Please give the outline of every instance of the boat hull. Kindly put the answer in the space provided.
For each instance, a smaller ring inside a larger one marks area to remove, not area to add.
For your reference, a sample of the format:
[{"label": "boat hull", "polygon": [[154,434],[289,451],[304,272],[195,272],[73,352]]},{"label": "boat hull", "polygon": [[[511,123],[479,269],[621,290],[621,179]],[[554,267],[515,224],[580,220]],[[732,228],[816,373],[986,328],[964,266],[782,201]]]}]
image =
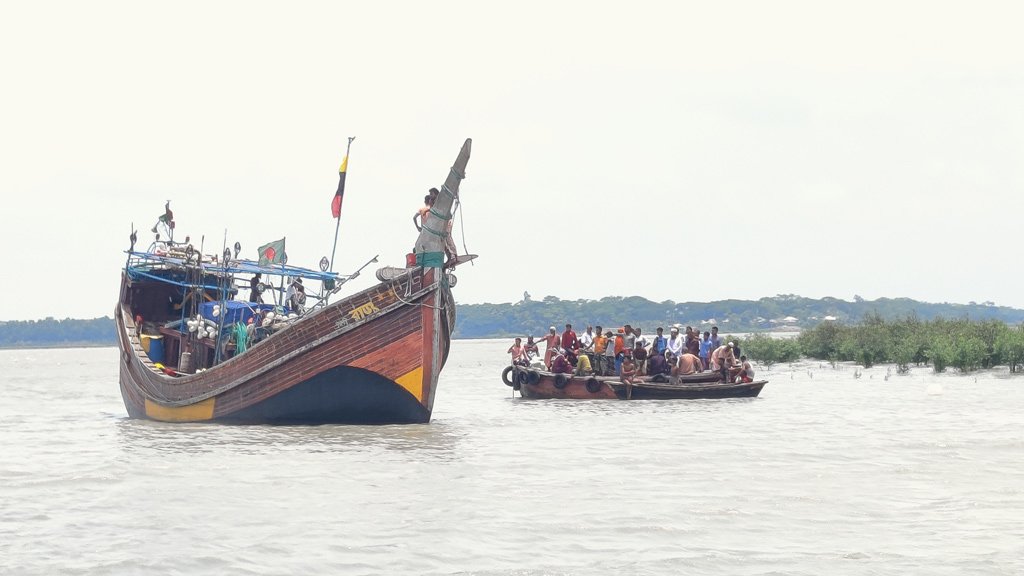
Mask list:
[{"label": "boat hull", "polygon": [[523,398],[539,399],[701,399],[757,397],[767,382],[763,380],[750,383],[725,383],[720,381],[720,375],[715,372],[707,372],[684,376],[680,384],[659,383],[646,380],[628,387],[616,377],[605,377],[561,375],[539,370],[514,368],[509,377]]},{"label": "boat hull", "polygon": [[170,375],[152,362],[142,350],[127,303],[119,306],[117,317],[120,358],[120,389],[130,417],[167,421],[201,421],[239,423],[334,423],[377,424],[429,422],[437,381],[447,355],[454,318],[454,304],[447,286],[436,279],[444,273],[435,268],[415,268],[399,281],[383,283],[310,314],[239,355],[193,375]]}]

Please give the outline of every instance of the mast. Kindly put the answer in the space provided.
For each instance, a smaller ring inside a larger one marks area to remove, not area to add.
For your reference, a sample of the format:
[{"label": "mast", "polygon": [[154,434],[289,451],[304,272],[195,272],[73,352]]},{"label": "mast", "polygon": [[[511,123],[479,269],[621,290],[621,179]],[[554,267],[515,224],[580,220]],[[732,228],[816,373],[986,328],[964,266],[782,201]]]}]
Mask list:
[{"label": "mast", "polygon": [[424,225],[416,242],[414,252],[419,253],[444,253],[445,239],[449,232],[448,225],[451,220],[459,195],[459,184],[464,177],[471,151],[471,139],[466,139],[454,164],[450,169],[446,179],[430,211],[431,217]]}]

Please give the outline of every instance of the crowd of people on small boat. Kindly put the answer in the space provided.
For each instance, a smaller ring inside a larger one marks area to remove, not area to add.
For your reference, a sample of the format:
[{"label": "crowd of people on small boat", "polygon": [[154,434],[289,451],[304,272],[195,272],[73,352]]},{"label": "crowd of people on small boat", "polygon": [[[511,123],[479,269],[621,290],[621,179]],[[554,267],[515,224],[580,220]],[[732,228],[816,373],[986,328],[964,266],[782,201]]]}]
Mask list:
[{"label": "crowd of people on small boat", "polygon": [[[650,376],[657,380],[677,382],[679,377],[707,371],[720,371],[724,382],[753,382],[754,369],[735,343],[723,341],[716,326],[702,333],[687,325],[684,334],[680,334],[679,327],[672,327],[667,337],[662,327],[656,328],[656,335],[649,339],[638,329],[627,324],[614,332],[601,326],[587,326],[585,332],[577,337],[570,324],[566,324],[560,336],[552,326],[548,333],[537,339],[529,334],[525,344],[519,336],[508,350],[514,365],[546,369],[552,372],[585,376],[617,376],[624,382],[633,384],[639,376]],[[542,342],[545,348],[542,358],[539,347]]]}]

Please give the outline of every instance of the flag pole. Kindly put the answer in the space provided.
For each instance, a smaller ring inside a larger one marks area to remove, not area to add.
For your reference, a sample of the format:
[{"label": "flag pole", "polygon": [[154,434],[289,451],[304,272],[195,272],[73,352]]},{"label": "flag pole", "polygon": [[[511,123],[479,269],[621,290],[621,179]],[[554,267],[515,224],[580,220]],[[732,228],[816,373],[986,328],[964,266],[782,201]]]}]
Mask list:
[{"label": "flag pole", "polygon": [[[333,272],[333,267],[334,263],[338,237],[340,226],[340,204],[339,209],[338,216],[336,220],[336,229],[330,262],[329,272]],[[351,144],[355,137],[348,137],[348,141],[345,158],[346,172],[347,174],[347,160],[349,155]]]}]

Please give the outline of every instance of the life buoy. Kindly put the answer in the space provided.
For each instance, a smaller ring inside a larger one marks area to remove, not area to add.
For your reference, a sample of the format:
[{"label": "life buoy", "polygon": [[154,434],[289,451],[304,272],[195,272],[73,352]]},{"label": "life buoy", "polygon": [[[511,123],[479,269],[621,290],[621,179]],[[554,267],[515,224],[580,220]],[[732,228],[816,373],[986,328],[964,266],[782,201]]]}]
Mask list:
[{"label": "life buoy", "polygon": [[513,386],[514,382],[510,375],[513,373],[514,367],[512,366],[507,366],[503,371],[501,377],[503,382],[508,386]]},{"label": "life buoy", "polygon": [[592,377],[586,381],[586,388],[588,392],[593,393],[598,393],[601,389],[601,383],[597,379]]},{"label": "life buoy", "polygon": [[540,373],[534,370],[529,372],[528,377],[528,382],[533,385],[536,385],[540,383],[541,379]]},{"label": "life buoy", "polygon": [[565,375],[561,374],[557,374],[554,379],[554,387],[557,389],[564,389],[567,384],[567,379]]},{"label": "life buoy", "polygon": [[529,374],[525,371],[519,371],[516,380],[520,385],[527,384],[529,380]]}]

